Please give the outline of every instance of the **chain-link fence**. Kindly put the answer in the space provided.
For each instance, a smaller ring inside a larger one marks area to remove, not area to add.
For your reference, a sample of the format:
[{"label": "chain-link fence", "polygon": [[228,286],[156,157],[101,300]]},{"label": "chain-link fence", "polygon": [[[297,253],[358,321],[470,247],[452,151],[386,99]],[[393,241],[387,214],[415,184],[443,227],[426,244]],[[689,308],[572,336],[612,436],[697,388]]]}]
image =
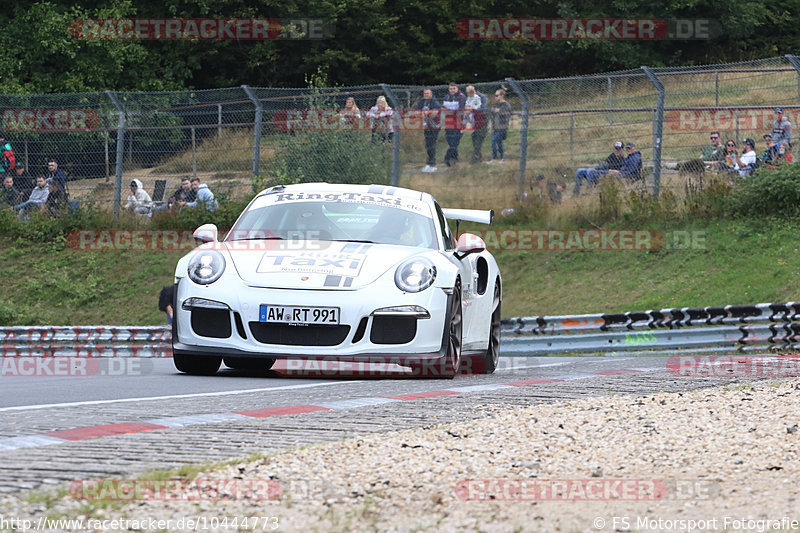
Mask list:
[{"label": "chain-link fence", "polygon": [[[634,143],[642,158],[641,181],[632,182],[642,190],[683,192],[710,171],[739,177],[743,139],[754,139],[757,156],[768,151],[764,134],[773,132],[774,107],[781,107],[790,123],[797,126],[800,107],[800,62],[794,55],[742,63],[680,68],[646,68],[570,78],[498,81],[457,85],[473,109],[450,111],[459,105],[446,84],[428,87],[392,85],[290,89],[244,87],[213,90],[152,93],[128,92],[34,95],[0,95],[3,130],[19,161],[27,165],[27,175],[19,174],[18,182],[48,173],[47,160],[54,158],[68,178],[70,196],[118,211],[125,205],[131,179],[141,179],[147,192],[162,201],[179,187],[181,177],[200,177],[220,199],[241,198],[268,184],[318,181],[395,184],[433,192],[442,203],[458,202],[463,207],[503,208],[547,182],[559,184],[568,203],[578,167],[594,169],[613,151],[615,142]],[[738,151],[729,173],[724,152],[729,139]],[[512,111],[509,122],[503,121],[502,92]],[[710,132],[719,132],[720,149],[711,146]],[[797,154],[796,142],[784,147]],[[780,143],[772,150],[778,160]]]}]

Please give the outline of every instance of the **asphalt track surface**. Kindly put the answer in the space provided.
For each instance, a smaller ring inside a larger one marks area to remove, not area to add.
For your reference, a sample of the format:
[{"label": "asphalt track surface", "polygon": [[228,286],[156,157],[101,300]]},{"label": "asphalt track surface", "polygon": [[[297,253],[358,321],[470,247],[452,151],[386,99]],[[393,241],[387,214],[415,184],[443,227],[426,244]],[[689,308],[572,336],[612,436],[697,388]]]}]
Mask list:
[{"label": "asphalt track surface", "polygon": [[273,371],[258,373],[226,369],[211,377],[180,375],[170,359],[141,359],[135,362],[102,362],[71,375],[48,375],[48,367],[5,367],[0,384],[0,492],[11,492],[74,479],[135,475],[148,470],[175,467],[185,463],[222,460],[255,452],[271,452],[308,444],[413,427],[423,427],[489,416],[498,407],[523,406],[566,399],[615,394],[633,395],[693,389],[738,381],[734,379],[687,376],[667,368],[667,357],[501,357],[501,365],[493,375],[457,376],[453,379],[412,379],[402,367],[358,365],[339,371],[335,362],[327,366],[278,363]]}]

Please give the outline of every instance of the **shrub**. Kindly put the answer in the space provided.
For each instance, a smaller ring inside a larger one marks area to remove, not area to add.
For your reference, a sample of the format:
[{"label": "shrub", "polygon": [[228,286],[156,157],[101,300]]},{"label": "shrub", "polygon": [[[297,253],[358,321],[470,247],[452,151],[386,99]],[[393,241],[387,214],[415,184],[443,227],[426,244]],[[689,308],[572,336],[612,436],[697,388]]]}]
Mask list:
[{"label": "shrub", "polygon": [[800,165],[787,165],[774,170],[763,167],[757,170],[754,175],[745,179],[735,187],[730,198],[729,211],[732,215],[761,217],[773,215],[794,216],[800,213]]}]

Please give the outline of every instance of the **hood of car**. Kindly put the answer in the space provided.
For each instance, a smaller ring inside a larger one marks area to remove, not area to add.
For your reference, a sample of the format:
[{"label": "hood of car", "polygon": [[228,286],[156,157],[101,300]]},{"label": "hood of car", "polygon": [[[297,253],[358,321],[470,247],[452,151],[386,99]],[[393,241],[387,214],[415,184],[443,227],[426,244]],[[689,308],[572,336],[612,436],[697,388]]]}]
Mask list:
[{"label": "hood of car", "polygon": [[417,247],[366,243],[318,241],[303,241],[301,249],[290,249],[291,241],[264,241],[270,249],[254,249],[253,241],[239,241],[225,244],[238,274],[244,282],[251,286],[271,288],[329,290],[354,290],[368,285],[406,258],[419,254],[423,249]]}]

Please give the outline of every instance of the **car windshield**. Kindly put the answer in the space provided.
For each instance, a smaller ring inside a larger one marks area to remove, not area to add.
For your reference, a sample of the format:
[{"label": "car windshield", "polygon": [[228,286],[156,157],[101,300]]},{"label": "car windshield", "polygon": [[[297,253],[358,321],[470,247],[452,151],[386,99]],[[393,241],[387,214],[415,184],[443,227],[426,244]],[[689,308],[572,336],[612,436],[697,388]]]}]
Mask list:
[{"label": "car windshield", "polygon": [[425,204],[417,203],[414,209],[372,203],[337,201],[295,201],[279,203],[268,197],[259,197],[240,218],[226,237],[225,241],[233,241],[261,239],[324,240],[362,242],[414,246],[438,249],[434,221],[424,211],[429,210]]}]

